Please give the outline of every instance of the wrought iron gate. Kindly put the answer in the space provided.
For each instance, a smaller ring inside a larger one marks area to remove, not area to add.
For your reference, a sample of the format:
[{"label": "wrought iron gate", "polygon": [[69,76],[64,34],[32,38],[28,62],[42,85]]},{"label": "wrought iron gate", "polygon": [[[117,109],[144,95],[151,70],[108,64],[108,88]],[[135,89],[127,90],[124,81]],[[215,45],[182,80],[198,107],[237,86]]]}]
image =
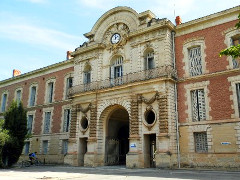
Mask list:
[{"label": "wrought iron gate", "polygon": [[106,150],[105,153],[106,151],[105,158],[105,164],[108,165],[118,165],[119,163],[119,140],[115,138],[108,138],[110,137],[106,138],[105,145]]}]

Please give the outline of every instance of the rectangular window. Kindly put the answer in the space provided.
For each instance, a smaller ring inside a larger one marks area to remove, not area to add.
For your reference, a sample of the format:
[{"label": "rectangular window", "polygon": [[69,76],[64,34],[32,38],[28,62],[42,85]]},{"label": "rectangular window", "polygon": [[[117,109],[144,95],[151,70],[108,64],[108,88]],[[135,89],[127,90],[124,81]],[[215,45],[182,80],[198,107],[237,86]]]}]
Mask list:
[{"label": "rectangular window", "polygon": [[63,155],[67,154],[68,150],[68,140],[62,140],[62,154],[65,154]]},{"label": "rectangular window", "polygon": [[114,69],[115,74],[114,72],[114,78],[122,77],[123,73],[122,68],[122,66],[115,66]]},{"label": "rectangular window", "polygon": [[27,127],[29,135],[31,132],[32,134],[32,127],[33,119],[33,115],[28,115],[27,122]]},{"label": "rectangular window", "polygon": [[195,47],[188,50],[188,52],[189,64],[190,76],[194,76],[201,75],[202,73],[202,62],[201,47]]},{"label": "rectangular window", "polygon": [[85,72],[84,75],[84,84],[87,84],[91,82],[91,72]]},{"label": "rectangular window", "polygon": [[21,90],[17,90],[16,95],[16,100],[18,104],[21,102],[21,97],[22,93]]},{"label": "rectangular window", "polygon": [[192,110],[192,119],[195,123],[195,121],[199,121],[206,120],[206,116],[205,101],[204,89],[199,89],[195,90],[192,90],[191,93]]},{"label": "rectangular window", "polygon": [[30,142],[25,142],[24,154],[27,155],[29,154],[30,148]]},{"label": "rectangular window", "polygon": [[145,63],[146,70],[153,69],[155,67],[154,60],[154,52],[150,52],[150,54],[149,52],[145,58],[145,61],[146,65]]},{"label": "rectangular window", "polygon": [[48,141],[46,140],[47,141],[43,141],[42,148],[42,154],[47,154],[48,152]]},{"label": "rectangular window", "polygon": [[63,128],[63,132],[68,132],[69,130],[71,115],[71,110],[69,109],[65,109],[64,112],[64,119]]},{"label": "rectangular window", "polygon": [[47,101],[48,103],[52,103],[53,101],[53,88],[54,84],[55,83],[52,82],[48,83],[48,88],[47,86],[48,90],[47,92],[48,94]]},{"label": "rectangular window", "polygon": [[[237,46],[236,45],[240,44],[240,37],[234,37],[236,38],[232,38],[231,41],[231,45]],[[232,59],[233,67],[234,68],[239,68],[239,61],[235,60],[237,59]]]},{"label": "rectangular window", "polygon": [[45,112],[45,116],[44,129],[43,133],[45,134],[46,133],[50,133],[50,126],[51,112]]},{"label": "rectangular window", "polygon": [[74,78],[70,77],[68,79],[67,77],[66,84],[66,92],[65,97],[67,100],[68,96],[68,91],[73,85],[73,79]]},{"label": "rectangular window", "polygon": [[205,132],[196,132],[198,133],[194,133],[195,147],[195,151],[199,153],[206,152],[208,152],[208,148],[207,137],[207,133]]},{"label": "rectangular window", "polygon": [[30,99],[29,106],[35,106],[36,94],[36,86],[32,86],[30,92]]},{"label": "rectangular window", "polygon": [[237,97],[238,106],[239,118],[240,116],[240,83],[237,83],[236,85],[236,89]]},{"label": "rectangular window", "polygon": [[7,98],[7,94],[3,94],[2,97],[1,111],[1,112],[5,112],[6,108]]},{"label": "rectangular window", "polygon": [[73,85],[73,79],[74,78],[70,77],[68,78],[67,79],[67,89],[71,88]]}]

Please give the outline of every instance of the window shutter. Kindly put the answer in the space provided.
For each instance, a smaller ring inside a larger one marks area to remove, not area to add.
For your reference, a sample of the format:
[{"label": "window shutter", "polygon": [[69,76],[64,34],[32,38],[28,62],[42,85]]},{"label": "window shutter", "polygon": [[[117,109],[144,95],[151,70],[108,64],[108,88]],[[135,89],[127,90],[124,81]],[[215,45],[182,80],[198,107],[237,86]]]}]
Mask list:
[{"label": "window shutter", "polygon": [[198,97],[199,111],[199,121],[204,120],[206,120],[206,114],[205,105],[205,101],[204,90],[202,89],[197,91],[198,93]]},{"label": "window shutter", "polygon": [[192,104],[192,120],[194,121],[198,121],[198,107],[197,94],[196,90],[195,90],[191,92]]},{"label": "window shutter", "polygon": [[202,73],[202,65],[201,48],[199,47],[196,47],[189,49],[189,55],[188,53],[189,60],[190,76],[192,76],[201,75]]},{"label": "window shutter", "polygon": [[194,121],[198,121],[205,120],[206,118],[205,100],[204,91],[204,90],[202,89],[198,90],[195,90],[191,91],[192,108],[192,120]]}]

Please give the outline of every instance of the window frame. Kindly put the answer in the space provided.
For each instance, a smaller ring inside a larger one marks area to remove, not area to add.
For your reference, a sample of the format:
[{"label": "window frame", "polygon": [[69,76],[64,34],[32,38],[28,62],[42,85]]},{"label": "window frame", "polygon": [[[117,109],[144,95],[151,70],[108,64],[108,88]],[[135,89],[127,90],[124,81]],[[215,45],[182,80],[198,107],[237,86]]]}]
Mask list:
[{"label": "window frame", "polygon": [[[198,89],[195,89],[190,91],[191,98],[191,102],[192,116],[192,120],[193,122],[197,122],[206,120],[206,109],[205,94],[204,89],[200,89],[202,88]],[[196,94],[196,98],[195,96],[197,102],[195,103],[197,104],[196,109],[193,108],[195,108],[193,104],[194,104],[194,100],[193,98],[194,94]],[[200,102],[201,98],[199,98],[199,94],[202,93],[201,91],[203,91],[203,94],[204,98],[202,100],[204,101]],[[202,114],[205,114],[203,118],[201,118],[201,111],[200,113],[201,109],[203,109],[204,113],[203,111]],[[197,119],[194,119],[194,115],[196,111],[197,113]],[[200,107],[199,104],[204,104],[204,106]]]},{"label": "window frame", "polygon": [[[15,93],[13,94],[15,94],[14,99],[17,103],[18,105],[22,100],[23,90],[24,89],[20,87],[20,88],[15,89]],[[18,92],[20,92],[20,97],[18,97]]]},{"label": "window frame", "polygon": [[[42,134],[51,134],[52,130],[51,132],[52,128],[52,123],[54,114],[53,113],[54,107],[48,107],[50,108],[45,108],[43,109],[42,118],[43,121],[42,126]],[[46,118],[45,120],[46,116],[45,117],[46,113],[50,113],[49,112],[51,113],[50,118],[49,128],[49,132],[45,132],[45,124]]]},{"label": "window frame", "polygon": [[[154,51],[152,50],[153,51],[148,51],[144,57],[144,67],[145,65],[144,69],[146,70],[150,70],[155,68],[155,64]],[[151,59],[153,66],[154,67],[149,67],[150,62],[149,64],[150,59]]]},{"label": "window frame", "polygon": [[[113,58],[112,59],[110,67],[110,79],[115,79],[123,77],[123,65],[124,61],[123,56],[119,55],[120,56],[116,56]],[[118,77],[117,75],[116,68],[117,69],[119,70],[118,74],[120,75]]]},{"label": "window frame", "polygon": [[[47,155],[49,151],[49,140],[43,140],[42,143],[41,153],[44,155]],[[47,144],[47,147],[43,146],[46,144]],[[46,148],[46,153],[45,151]]]},{"label": "window frame", "polygon": [[[63,108],[63,119],[62,132],[67,133],[70,131],[71,119],[71,108]],[[68,125],[69,126],[65,127],[65,123],[66,121],[65,116],[66,118],[65,112],[68,111],[69,111],[68,118],[70,119],[67,119],[68,123],[67,122]]]},{"label": "window frame", "polygon": [[[66,155],[68,152],[68,143],[69,145],[68,139],[62,139],[62,143],[61,154]],[[66,146],[65,147],[65,145],[66,145]],[[66,148],[66,149],[65,150],[65,148]]]},{"label": "window frame", "polygon": [[[37,105],[38,90],[38,84],[36,83],[34,83],[30,85],[29,90],[29,96],[28,107],[33,107]],[[32,100],[31,102],[32,98],[32,88],[35,87],[36,87],[35,97],[34,98],[34,102],[32,106],[31,104]]]},{"label": "window frame", "polygon": [[68,92],[68,88],[69,90],[68,85],[68,79],[71,78],[72,78],[72,88],[74,84],[74,79],[73,72],[69,72],[71,73],[66,74],[64,78],[64,82],[63,93],[63,100],[67,100],[68,98],[68,93],[67,95]]},{"label": "window frame", "polygon": [[199,38],[195,38],[187,39],[183,44],[183,51],[182,49],[183,57],[183,61],[184,65],[183,68],[184,72],[183,76],[186,78],[191,77],[197,77],[195,76],[191,76],[190,71],[189,53],[189,49],[196,47],[200,47],[201,56],[202,74],[196,76],[198,76],[203,75],[209,72],[206,69],[206,63],[205,59],[206,57],[205,48],[206,50],[205,39],[202,37],[197,37]]},{"label": "window frame", "polygon": [[[224,42],[228,49],[232,44],[232,38],[234,38],[234,37],[239,35],[240,37],[240,29],[237,29],[235,26],[234,28],[230,28],[228,29],[224,32],[225,36],[225,38]],[[227,69],[238,69],[240,66],[238,68],[234,68],[233,63],[233,58],[231,56],[227,56],[228,63],[229,63],[227,67]]]},{"label": "window frame", "polygon": [[191,91],[200,89],[204,89],[205,108],[206,120],[207,121],[212,119],[212,118],[209,114],[210,109],[209,104],[210,100],[208,86],[211,83],[208,81],[203,81],[201,82],[193,83],[185,85],[184,84],[185,92],[185,96],[187,99],[187,101],[185,101],[185,106],[188,108],[186,109],[187,115],[186,122],[193,123],[197,123],[193,121],[192,114],[192,104]]},{"label": "window frame", "polygon": [[232,84],[231,85],[230,91],[232,91],[232,95],[230,96],[230,100],[233,101],[233,104],[232,108],[234,112],[235,113],[231,114],[231,118],[240,118],[240,112],[238,108],[239,104],[238,103],[237,92],[236,88],[236,84],[240,84],[240,75],[236,76],[228,77],[228,81]]},{"label": "window frame", "polygon": [[[8,91],[4,91],[2,94],[1,99],[1,107],[0,112],[2,113],[6,112],[8,104],[8,100],[9,92]],[[6,99],[4,105],[4,111],[3,108],[3,99],[4,95],[6,95]]]},{"label": "window frame", "polygon": [[[46,104],[50,104],[54,102],[55,102],[55,88],[56,80],[55,78],[51,78],[46,81],[45,90],[45,102]],[[50,83],[54,84],[52,85],[51,96],[51,100],[50,98],[49,85]]]},{"label": "window frame", "polygon": [[[194,141],[194,148],[196,153],[206,153],[210,152],[208,150],[208,141],[207,132],[205,131],[203,132],[195,132],[193,133]],[[201,144],[201,140],[198,139],[198,142],[197,139],[198,138],[200,138],[196,136],[198,135],[204,135],[204,142],[203,140]],[[200,143],[200,146],[203,146],[200,148],[204,148],[202,149],[197,149],[199,146]]]}]

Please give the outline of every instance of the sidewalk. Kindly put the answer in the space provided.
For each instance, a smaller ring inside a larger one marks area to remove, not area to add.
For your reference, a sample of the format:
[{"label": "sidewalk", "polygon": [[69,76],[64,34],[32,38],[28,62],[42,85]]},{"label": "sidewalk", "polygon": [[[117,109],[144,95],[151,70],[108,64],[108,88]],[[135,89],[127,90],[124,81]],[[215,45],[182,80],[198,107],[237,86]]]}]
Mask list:
[{"label": "sidewalk", "polygon": [[119,180],[154,180],[158,179],[165,180],[211,180],[209,179],[228,180],[230,179],[235,180],[240,180],[240,172],[219,171],[197,170],[171,170],[149,169],[128,169],[123,166],[108,166],[92,168],[88,167],[83,167],[61,166],[30,166],[32,167],[20,168],[4,169],[0,170],[0,180],[62,180],[77,180],[81,179],[88,180],[106,180],[110,179]]}]

